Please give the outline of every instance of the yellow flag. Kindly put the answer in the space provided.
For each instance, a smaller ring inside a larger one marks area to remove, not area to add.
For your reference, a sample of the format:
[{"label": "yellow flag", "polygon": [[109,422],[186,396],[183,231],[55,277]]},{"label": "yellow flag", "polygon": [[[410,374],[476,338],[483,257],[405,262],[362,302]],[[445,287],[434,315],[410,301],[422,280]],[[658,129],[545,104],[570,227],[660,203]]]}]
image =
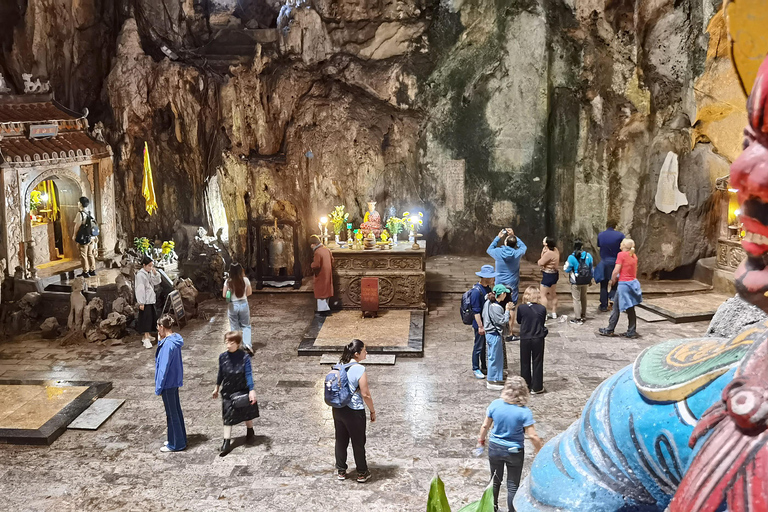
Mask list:
[{"label": "yellow flag", "polygon": [[146,201],[145,209],[151,216],[158,207],[156,200],[149,154],[147,144],[145,141],[144,156],[144,170],[142,188],[142,194]]}]

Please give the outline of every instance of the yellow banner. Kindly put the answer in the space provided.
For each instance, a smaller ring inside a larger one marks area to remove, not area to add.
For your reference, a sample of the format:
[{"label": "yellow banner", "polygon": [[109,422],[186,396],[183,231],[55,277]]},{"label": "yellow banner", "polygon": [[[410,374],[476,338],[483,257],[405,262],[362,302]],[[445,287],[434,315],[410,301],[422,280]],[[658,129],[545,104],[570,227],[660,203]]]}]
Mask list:
[{"label": "yellow banner", "polygon": [[158,207],[155,194],[153,180],[148,147],[145,141],[144,154],[144,168],[142,188],[142,194],[146,201],[145,209],[151,216]]}]

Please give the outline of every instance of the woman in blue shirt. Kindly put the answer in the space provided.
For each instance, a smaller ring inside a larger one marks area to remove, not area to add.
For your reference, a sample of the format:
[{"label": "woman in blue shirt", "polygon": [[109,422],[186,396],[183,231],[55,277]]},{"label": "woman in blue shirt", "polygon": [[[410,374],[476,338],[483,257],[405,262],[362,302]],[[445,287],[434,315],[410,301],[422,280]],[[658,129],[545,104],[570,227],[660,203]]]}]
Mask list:
[{"label": "woman in blue shirt", "polygon": [[520,483],[524,460],[524,440],[526,434],[534,445],[534,457],[544,444],[535,431],[532,413],[526,406],[529,396],[528,385],[522,377],[516,376],[508,379],[499,399],[493,401],[487,409],[486,417],[479,434],[478,446],[484,446],[489,429],[488,455],[493,483],[494,511],[498,511],[498,497],[505,466],[508,472],[507,481],[508,490],[507,503],[509,512],[514,512],[513,500]]},{"label": "woman in blue shirt", "polygon": [[255,438],[253,426],[253,419],[259,417],[259,411],[253,382],[251,360],[249,355],[241,349],[243,344],[243,334],[239,331],[230,331],[225,334],[225,342],[227,351],[220,354],[217,382],[212,394],[213,399],[217,397],[221,387],[222,409],[222,416],[224,427],[224,438],[220,453],[222,457],[228,454],[231,450],[231,436],[232,426],[245,421],[247,429],[246,442],[251,443]]},{"label": "woman in blue shirt", "polygon": [[155,394],[161,396],[164,404],[167,420],[167,441],[159,450],[163,452],[172,452],[184,450],[187,444],[186,430],[179,399],[179,389],[183,384],[183,367],[181,349],[184,344],[182,337],[173,331],[176,322],[172,316],[166,314],[157,321],[159,340],[156,351],[155,370]]}]

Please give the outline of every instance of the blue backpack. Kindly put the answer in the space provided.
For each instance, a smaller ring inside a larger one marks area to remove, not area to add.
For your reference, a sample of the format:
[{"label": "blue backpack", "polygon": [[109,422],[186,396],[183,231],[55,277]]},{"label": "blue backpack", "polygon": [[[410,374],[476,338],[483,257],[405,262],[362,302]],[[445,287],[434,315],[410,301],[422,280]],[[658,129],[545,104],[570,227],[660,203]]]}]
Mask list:
[{"label": "blue backpack", "polygon": [[324,393],[325,403],[330,406],[336,408],[342,408],[347,406],[350,402],[354,393],[350,389],[347,371],[350,366],[357,364],[355,361],[345,364],[336,364],[330,372],[326,375],[324,385]]}]

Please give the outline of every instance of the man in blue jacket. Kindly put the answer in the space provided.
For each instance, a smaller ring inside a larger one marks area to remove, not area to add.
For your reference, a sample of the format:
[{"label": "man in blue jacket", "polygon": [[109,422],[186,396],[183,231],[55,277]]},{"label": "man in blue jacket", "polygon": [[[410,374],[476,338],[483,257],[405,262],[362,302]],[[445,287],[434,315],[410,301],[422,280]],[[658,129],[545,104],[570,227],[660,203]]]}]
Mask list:
[{"label": "man in blue jacket", "polygon": [[594,271],[594,279],[596,283],[600,283],[600,304],[599,309],[602,313],[608,311],[608,302],[615,294],[615,285],[611,286],[610,293],[608,288],[615,265],[617,257],[620,251],[620,245],[625,236],[622,232],[615,230],[617,223],[610,219],[607,223],[607,229],[598,234],[597,244],[600,249],[600,261]]},{"label": "man in blue jacket", "polygon": [[495,261],[495,267],[496,275],[495,284],[505,284],[511,291],[510,296],[513,304],[517,304],[518,299],[519,273],[520,261],[522,257],[527,251],[527,247],[521,239],[517,238],[511,228],[507,228],[500,231],[488,247],[487,252]]},{"label": "man in blue jacket", "polygon": [[474,332],[474,343],[472,357],[473,374],[478,379],[484,379],[487,372],[486,355],[486,342],[484,326],[481,315],[487,294],[491,292],[491,287],[493,284],[496,274],[492,265],[483,265],[480,271],[475,273],[481,279],[473,287],[470,294],[470,302],[474,318],[472,324]]},{"label": "man in blue jacket", "polygon": [[165,315],[157,321],[158,334],[160,339],[157,346],[156,355],[155,394],[162,396],[167,418],[167,441],[160,451],[165,452],[181,451],[185,449],[187,444],[186,432],[179,399],[179,389],[183,384],[183,368],[181,350],[184,343],[182,337],[172,331],[176,321],[169,315]]}]

